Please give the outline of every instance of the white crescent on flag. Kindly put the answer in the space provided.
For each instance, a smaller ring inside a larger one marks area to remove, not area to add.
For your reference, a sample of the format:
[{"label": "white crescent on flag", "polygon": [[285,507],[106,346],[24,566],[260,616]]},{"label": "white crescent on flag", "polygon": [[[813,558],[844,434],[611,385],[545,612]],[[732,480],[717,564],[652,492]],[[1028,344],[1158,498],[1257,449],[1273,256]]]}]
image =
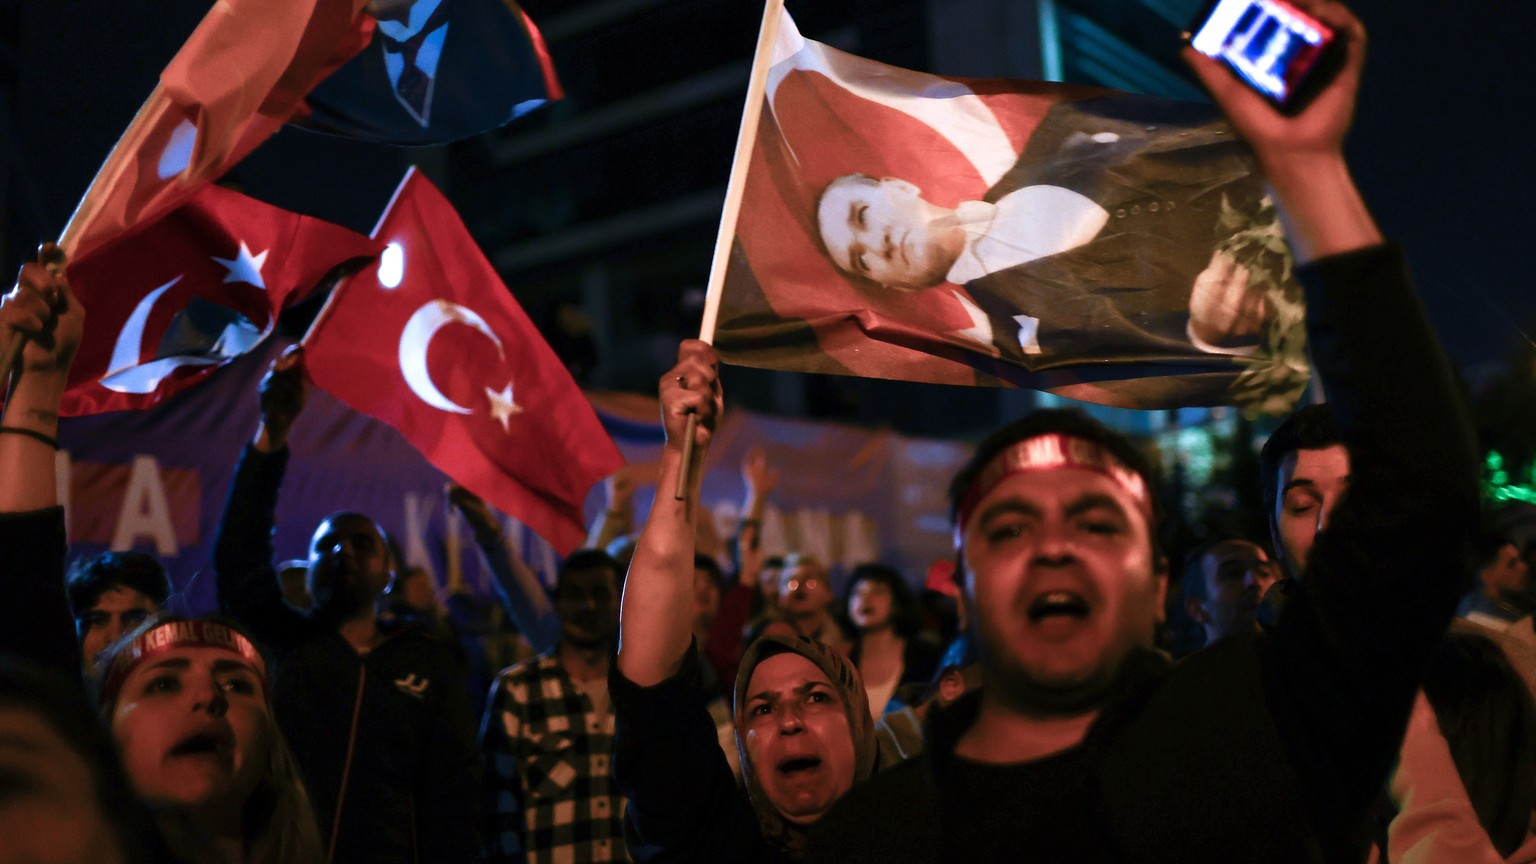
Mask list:
[{"label": "white crescent on flag", "polygon": [[408,386],[426,404],[444,411],[461,414],[472,414],[472,409],[461,406],[446,397],[437,387],[431,377],[427,364],[427,353],[431,340],[442,327],[450,323],[466,324],[481,332],[494,343],[500,356],[504,359],[505,353],[501,341],[481,316],[469,308],[441,299],[434,299],[421,307],[409,318],[400,338],[398,356],[400,369]]}]

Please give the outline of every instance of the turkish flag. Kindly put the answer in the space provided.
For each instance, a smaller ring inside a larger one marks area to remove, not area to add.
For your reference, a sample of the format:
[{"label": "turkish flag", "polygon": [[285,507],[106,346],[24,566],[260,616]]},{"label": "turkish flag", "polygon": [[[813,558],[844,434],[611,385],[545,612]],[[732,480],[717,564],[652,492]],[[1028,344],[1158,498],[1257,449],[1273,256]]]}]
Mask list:
[{"label": "turkish flag", "polygon": [[73,258],[84,254],[116,235],[173,208],[201,186],[225,173],[304,108],[304,98],[320,80],[367,46],[375,21],[360,12],[366,0],[219,0],[163,72],[158,84],[108,157],[77,208],[60,244]]},{"label": "turkish flag", "polygon": [[148,407],[202,379],[229,360],[252,349],[273,331],[277,315],[289,299],[316,287],[331,269],[349,260],[375,256],[381,246],[369,238],[333,224],[280,209],[213,184],[198,189],[178,208],[69,263],[70,283],[88,311],[81,347],[72,368],[61,412],[69,416]]},{"label": "turkish flag", "polygon": [[373,235],[385,248],[379,259],[338,285],[305,340],[305,369],[312,382],[357,410],[395,427],[434,465],[497,508],[521,520],[565,555],[584,540],[582,504],[591,486],[624,463],[580,389],[505,286],[444,196],[413,169],[405,178]]}]

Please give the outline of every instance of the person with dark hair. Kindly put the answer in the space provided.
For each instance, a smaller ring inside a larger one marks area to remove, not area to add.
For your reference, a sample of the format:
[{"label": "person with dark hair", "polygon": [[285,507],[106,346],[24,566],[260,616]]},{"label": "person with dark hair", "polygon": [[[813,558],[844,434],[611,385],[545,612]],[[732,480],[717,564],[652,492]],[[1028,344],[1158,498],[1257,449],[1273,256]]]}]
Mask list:
[{"label": "person with dark hair", "polygon": [[1350,488],[1305,556],[1313,581],[1290,602],[1275,633],[1235,635],[1172,666],[1153,646],[1167,587],[1168,563],[1158,540],[1161,511],[1147,460],[1128,441],[1079,415],[1043,410],[1008,426],[984,441],[951,486],[951,512],[986,686],[927,718],[924,753],[852,790],[812,830],[809,860],[835,862],[1034,860],[1084,862],[1343,862],[1364,860],[1372,838],[1371,810],[1390,773],[1424,665],[1455,609],[1459,563],[1477,519],[1479,461],[1455,377],[1411,288],[1401,251],[1385,242],[1351,179],[1343,154],[1366,48],[1364,28],[1344,6],[1325,0],[1297,0],[1297,4],[1341,33],[1345,58],[1336,76],[1298,115],[1282,115],[1220,65],[1187,49],[1183,53],[1262,164],[1289,232],[1308,306],[1308,343],[1354,461]]},{"label": "person with dark hair", "polygon": [[837,650],[792,632],[762,636],[745,650],[736,679],[733,719],[746,794],[742,794],[719,747],[694,660],[690,602],[702,468],[721,409],[717,359],[707,343],[689,339],[680,345],[678,363],[659,383],[663,420],[667,435],[660,460],[660,489],[674,489],[684,468],[684,438],[689,413],[698,415],[692,445],[691,480],[685,497],[658,495],[637,546],[623,599],[620,650],[609,679],[617,720],[613,774],[630,802],[625,817],[630,853],[637,862],[669,861],[780,862],[801,856],[808,830],[843,794],[875,770],[876,746],[864,688],[856,670]]},{"label": "person with dark hair", "polygon": [[872,715],[877,719],[885,713],[902,685],[927,681],[934,675],[939,653],[920,637],[920,611],[905,578],[895,569],[879,563],[864,563],[855,567],[848,578],[843,598],[843,607],[857,634],[850,656],[864,682]]},{"label": "person with dark hair", "polygon": [[1206,647],[1226,637],[1258,631],[1259,624],[1255,616],[1260,601],[1277,579],[1276,567],[1262,547],[1252,541],[1230,537],[1220,537],[1203,544],[1191,553],[1182,580],[1184,611],[1203,630]]},{"label": "person with dark hair", "polygon": [[260,385],[261,422],[254,440],[242,451],[216,535],[213,558],[220,609],[252,633],[273,655],[277,666],[271,682],[271,702],[309,789],[328,847],[332,861],[471,861],[478,852],[479,759],[464,671],[449,647],[412,619],[379,615],[380,601],[398,566],[384,531],[372,518],[356,512],[335,512],[318,525],[310,542],[306,583],[313,607],[305,613],[286,605],[274,565],[273,533],[280,486],[289,461],[288,435],[306,400],[300,350],[296,346],[277,359]]},{"label": "person with dark hair", "polygon": [[163,567],[156,558],[146,553],[134,551],[118,552],[109,551],[77,560],[71,565],[66,576],[66,591],[80,641],[83,660],[88,666],[109,645],[147,618],[163,609],[170,594],[170,583]]},{"label": "person with dark hair", "polygon": [[566,861],[603,862],[627,860],[622,825],[624,802],[613,781],[610,766],[615,721],[609,694],[608,676],[617,633],[621,575],[617,562],[603,550],[588,549],[575,552],[561,564],[553,593],[561,634],[552,650],[502,671],[495,681],[481,729],[486,791],[485,861],[553,862]]},{"label": "person with dark hair", "polygon": [[1261,480],[1266,510],[1272,534],[1276,539],[1276,553],[1289,578],[1294,578],[1306,569],[1305,551],[1310,549],[1310,537],[1325,526],[1332,510],[1347,487],[1349,478],[1349,454],[1344,445],[1331,407],[1326,404],[1309,404],[1294,411],[1267,439],[1260,453]]},{"label": "person with dark hair", "polygon": [[1458,617],[1491,629],[1504,630],[1530,613],[1529,605],[1532,583],[1530,572],[1518,546],[1502,532],[1484,528],[1476,548],[1474,563],[1474,583],[1456,611]]}]

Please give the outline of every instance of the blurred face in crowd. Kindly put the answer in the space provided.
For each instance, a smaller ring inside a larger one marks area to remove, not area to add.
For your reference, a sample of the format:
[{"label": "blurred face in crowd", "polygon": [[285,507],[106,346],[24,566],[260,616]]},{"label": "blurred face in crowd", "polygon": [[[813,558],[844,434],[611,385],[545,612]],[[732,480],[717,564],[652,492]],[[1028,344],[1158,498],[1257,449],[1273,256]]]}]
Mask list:
[{"label": "blurred face in crowd", "polygon": [[825,570],[814,560],[806,559],[785,567],[780,573],[779,608],[792,618],[812,616],[825,611],[832,605],[834,599]]},{"label": "blurred face in crowd", "polygon": [[608,566],[568,569],[560,575],[555,596],[555,611],[561,623],[563,639],[579,647],[587,648],[598,647],[612,640],[618,628],[618,598],[616,573]]},{"label": "blurred face in crowd", "polygon": [[115,585],[103,591],[93,606],[79,617],[76,625],[80,635],[83,660],[88,667],[100,652],[159,610],[158,605],[148,596],[136,589],[125,585]]},{"label": "blurred face in crowd", "polygon": [[803,826],[817,821],[852,785],[855,774],[855,754],[847,705],[826,675],[814,662],[798,654],[786,652],[771,656],[754,666],[747,692],[740,734],[754,775],[771,805],[789,822]]},{"label": "blurred face in crowd", "polygon": [[307,587],[316,610],[340,617],[352,615],[371,608],[388,585],[392,574],[391,554],[382,532],[373,520],[359,514],[339,514],[322,521],[313,535],[310,552]]},{"label": "blurred face in crowd", "polygon": [[1309,554],[1317,534],[1326,528],[1333,509],[1348,487],[1350,475],[1350,458],[1344,446],[1335,444],[1321,449],[1301,449],[1289,452],[1281,462],[1276,505],[1276,523],[1286,565],[1294,575],[1299,575],[1305,571]]},{"label": "blurred face in crowd", "polygon": [[111,731],[137,796],[151,804],[217,813],[239,811],[266,771],[272,744],[272,722],[259,675],[240,654],[221,648],[205,646],[180,646],[140,662],[124,680],[110,717]]},{"label": "blurred face in crowd", "polygon": [[976,502],[963,527],[965,583],[988,685],[999,698],[1034,713],[1075,714],[1095,707],[1130,651],[1152,645],[1154,626],[1161,617],[1167,575],[1154,560],[1148,518],[1141,505],[1123,486],[1100,472],[1073,467],[1057,467],[1010,474]]},{"label": "blurred face in crowd", "polygon": [[1264,593],[1275,581],[1277,574],[1274,566],[1263,549],[1248,541],[1233,540],[1219,543],[1201,558],[1200,577],[1204,583],[1204,600],[1191,598],[1191,614],[1205,626],[1209,641],[1259,629],[1254,613]]},{"label": "blurred face in crowd", "polygon": [[965,240],[951,212],[923,200],[917,187],[906,181],[894,178],[875,179],[861,175],[847,175],[830,182],[819,201],[817,214],[820,236],[834,264],[842,271],[889,288],[916,289],[941,284],[963,247]]},{"label": "blurred face in crowd", "polygon": [[19,707],[0,707],[0,839],[0,860],[46,864],[111,864],[125,860],[119,841],[99,801],[90,764],[36,712]]},{"label": "blurred face in crowd", "polygon": [[1508,603],[1525,603],[1531,587],[1528,568],[1517,547],[1512,543],[1507,543],[1498,550],[1493,561],[1481,570],[1480,577],[1486,592],[1491,596]]},{"label": "blurred face in crowd", "polygon": [[878,579],[861,579],[855,586],[849,598],[848,617],[859,630],[863,631],[883,629],[891,626],[895,600],[891,588],[884,582]]}]

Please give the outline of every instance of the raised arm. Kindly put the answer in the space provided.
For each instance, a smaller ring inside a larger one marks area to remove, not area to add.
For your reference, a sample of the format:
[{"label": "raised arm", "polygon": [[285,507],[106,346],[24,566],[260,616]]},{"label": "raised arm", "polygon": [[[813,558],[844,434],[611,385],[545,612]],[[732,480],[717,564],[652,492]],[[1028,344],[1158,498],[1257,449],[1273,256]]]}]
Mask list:
[{"label": "raised arm", "polygon": [[1343,155],[1344,140],[1352,122],[1366,50],[1366,34],[1362,23],[1342,3],[1301,0],[1297,4],[1343,35],[1345,59],[1336,77],[1299,115],[1283,116],[1219,62],[1186,46],[1182,54],[1238,132],[1249,143],[1276,197],[1289,240],[1299,263],[1380,244],[1383,239],[1354,182]]},{"label": "raised arm", "polygon": [[55,456],[60,403],[66,387],[69,368],[80,341],[85,313],[63,274],[64,257],[56,247],[48,246],[37,260],[23,266],[15,289],[0,299],[0,351],[24,338],[17,375],[0,420],[0,558],[0,573],[8,600],[0,606],[0,653],[14,653],[73,676],[79,672],[79,648],[64,591],[65,531],[58,498]]},{"label": "raised arm", "polygon": [[780,473],[768,463],[765,450],[759,445],[751,449],[742,461],[741,470],[745,491],[736,541],[739,570],[737,576],[738,583],[744,587],[756,589],[763,565],[762,538],[762,520],[768,497],[776,486]]},{"label": "raised arm", "polygon": [[1330,858],[1355,855],[1359,826],[1391,770],[1426,659],[1455,610],[1466,545],[1477,525],[1477,453],[1454,373],[1413,290],[1400,249],[1384,242],[1344,164],[1343,141],[1351,120],[1366,47],[1365,30],[1343,5],[1322,0],[1298,0],[1297,4],[1344,34],[1346,55],[1340,74],[1296,117],[1281,116],[1215,63],[1197,56],[1188,58],[1240,133],[1248,140],[1269,177],[1301,267],[1296,272],[1306,292],[1308,344],[1350,457],[1350,484],[1312,548],[1305,578],[1290,597],[1266,656],[1266,684],[1277,725],[1285,731],[1294,769],[1308,790],[1308,806]]},{"label": "raised arm", "polygon": [[302,351],[294,346],[277,359],[261,382],[259,396],[262,418],[253,441],[241,453],[216,534],[213,557],[220,610],[242,622],[271,647],[278,648],[307,636],[307,620],[284,604],[280,587],[272,562],[274,554],[272,539],[278,495],[288,460],[287,436],[304,405],[307,390],[301,371]]},{"label": "raised arm", "polygon": [[614,540],[628,534],[633,530],[634,512],[634,496],[639,482],[635,465],[624,465],[604,480],[606,502],[604,510],[592,524],[584,546],[591,548],[604,549]]},{"label": "raised arm", "polygon": [[559,622],[549,597],[538,577],[507,544],[494,515],[482,499],[457,484],[449,484],[448,500],[462,515],[471,528],[483,562],[491,572],[503,606],[520,632],[538,652],[542,653],[552,648],[559,637]]},{"label": "raised arm", "polygon": [[[692,620],[692,579],[695,531],[702,467],[722,406],[716,354],[707,343],[688,339],[680,345],[678,362],[660,381],[659,388],[667,439],[662,453],[656,499],[637,546],[626,581],[621,610],[621,631],[617,665],[625,677],[642,687],[654,685],[675,675],[689,651]],[[689,413],[697,416],[691,470],[692,482],[683,501],[671,494],[683,466],[683,437]]]}]

